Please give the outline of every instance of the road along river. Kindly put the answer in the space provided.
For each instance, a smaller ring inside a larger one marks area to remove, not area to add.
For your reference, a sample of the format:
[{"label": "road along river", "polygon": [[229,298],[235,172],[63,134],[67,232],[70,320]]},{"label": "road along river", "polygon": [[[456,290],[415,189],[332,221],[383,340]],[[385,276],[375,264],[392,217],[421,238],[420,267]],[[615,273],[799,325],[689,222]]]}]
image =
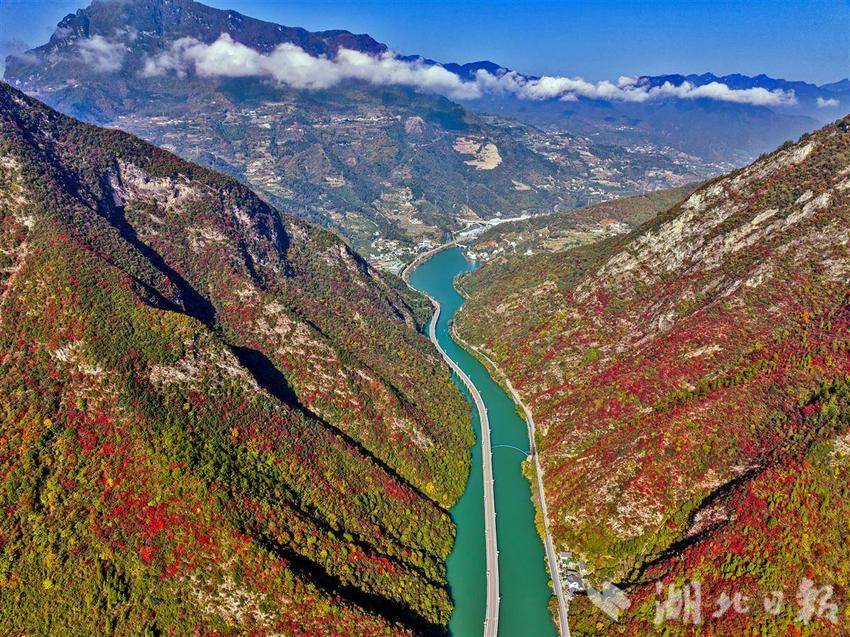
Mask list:
[{"label": "road along river", "polygon": [[[451,247],[436,254],[409,273],[410,284],[439,303],[441,311],[432,327],[437,344],[477,391],[478,396],[473,396],[458,373],[454,374],[455,382],[473,407],[473,422],[478,442],[473,450],[472,467],[466,491],[451,512],[457,527],[457,540],[448,561],[448,579],[455,607],[449,628],[454,637],[477,637],[483,634],[487,610],[499,613],[487,621],[488,635],[497,634],[502,637],[553,637],[556,633],[547,606],[551,593],[548,583],[543,546],[534,525],[534,514],[529,483],[522,474],[521,465],[528,453],[529,443],[525,422],[517,414],[515,403],[490,376],[484,366],[455,342],[449,334],[449,324],[463,301],[452,285],[455,276],[472,268],[459,248]],[[496,527],[496,537],[487,542],[485,519],[492,519],[492,514],[485,516],[485,492],[484,475],[487,469],[482,452],[482,442],[489,447],[491,457]],[[489,601],[487,551],[498,544],[498,568],[490,568]],[[475,398],[480,398],[489,428],[490,445],[482,434],[482,424]]]}]

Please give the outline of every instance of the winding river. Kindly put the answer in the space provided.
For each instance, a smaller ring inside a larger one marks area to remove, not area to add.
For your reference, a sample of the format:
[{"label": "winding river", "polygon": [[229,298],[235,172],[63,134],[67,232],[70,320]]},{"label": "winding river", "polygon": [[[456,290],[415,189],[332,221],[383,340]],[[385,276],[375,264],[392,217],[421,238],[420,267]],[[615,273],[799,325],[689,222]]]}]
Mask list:
[{"label": "winding river", "polygon": [[[530,498],[530,484],[522,474],[521,465],[528,452],[528,436],[525,423],[518,415],[513,401],[491,377],[484,366],[453,341],[448,332],[449,323],[464,300],[453,287],[454,277],[472,268],[459,248],[453,247],[437,253],[410,273],[411,286],[439,301],[442,310],[436,328],[436,337],[448,356],[467,374],[479,391],[487,409],[491,435],[499,559],[500,596],[498,634],[505,637],[553,637],[556,633],[547,606],[551,593],[545,566],[543,546],[534,526],[534,511]],[[481,443],[473,447],[472,466],[466,491],[451,512],[457,527],[457,540],[448,561],[448,579],[455,606],[449,630],[454,637],[481,637],[484,622],[486,599],[486,573],[483,488]],[[479,442],[481,437],[479,415],[473,406],[473,424]],[[454,380],[471,405],[473,400],[456,374]]]}]

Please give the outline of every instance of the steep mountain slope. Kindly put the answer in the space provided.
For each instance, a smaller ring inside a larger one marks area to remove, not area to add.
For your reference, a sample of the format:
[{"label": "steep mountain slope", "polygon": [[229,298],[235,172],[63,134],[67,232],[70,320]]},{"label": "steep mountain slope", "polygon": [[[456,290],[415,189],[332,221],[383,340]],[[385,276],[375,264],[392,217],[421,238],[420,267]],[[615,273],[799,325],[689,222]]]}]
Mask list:
[{"label": "steep mountain slope", "polygon": [[439,356],[416,328],[428,309],[395,278],[376,273],[332,234],[277,212],[236,181],[185,162],[124,133],[75,122],[0,83],[0,235],[3,277],[0,292],[0,508],[0,630],[5,633],[247,633],[365,634],[438,630],[447,623],[451,606],[443,565],[455,533],[446,509],[461,495],[468,471],[471,436],[466,407]]},{"label": "steep mountain slope", "polygon": [[529,255],[541,252],[559,252],[572,247],[597,241],[604,237],[628,232],[684,199],[696,189],[696,184],[622,198],[571,210],[499,224],[477,236],[468,245],[468,254],[477,260],[487,260],[504,255]]},{"label": "steep mountain slope", "polygon": [[[592,582],[617,581],[631,594],[632,608],[615,624],[582,599],[574,606],[576,634],[644,634],[663,629],[668,634],[692,634],[698,629],[682,615],[656,627],[656,603],[671,598],[660,614],[677,610],[674,592],[692,580],[701,584],[701,620],[706,634],[846,634],[849,573],[846,540],[850,379],[850,339],[850,119],[843,119],[706,186],[630,235],[559,253],[493,261],[461,281],[470,298],[457,322],[458,331],[503,368],[535,415],[549,512],[558,546],[587,561]],[[737,590],[745,602],[714,616],[724,591],[730,598]],[[805,595],[831,585],[832,601]],[[774,590],[784,595],[784,604],[763,606],[762,599],[774,602]],[[804,600],[816,599],[811,613],[800,615]]]},{"label": "steep mountain slope", "polygon": [[[417,245],[439,243],[448,231],[459,230],[483,218],[553,211],[601,198],[682,184],[718,172],[695,158],[647,147],[632,153],[572,136],[550,137],[529,126],[479,116],[442,97],[393,84],[382,86],[352,79],[329,88],[299,89],[282,82],[255,77],[244,67],[221,73],[224,59],[216,59],[212,73],[201,77],[195,72],[166,72],[152,76],[144,72],[149,61],[172,55],[175,43],[191,41],[212,44],[225,34],[229,42],[266,55],[278,45],[295,45],[311,56],[332,55],[342,48],[374,55],[387,49],[367,36],[338,31],[316,33],[255,20],[235,12],[214,9],[189,0],[98,0],[62,20],[47,44],[8,60],[4,78],[16,87],[77,118],[126,130],[190,159],[241,179],[277,206],[342,232],[370,260],[396,266],[417,251]],[[299,68],[291,68],[285,76],[299,78]]]}]

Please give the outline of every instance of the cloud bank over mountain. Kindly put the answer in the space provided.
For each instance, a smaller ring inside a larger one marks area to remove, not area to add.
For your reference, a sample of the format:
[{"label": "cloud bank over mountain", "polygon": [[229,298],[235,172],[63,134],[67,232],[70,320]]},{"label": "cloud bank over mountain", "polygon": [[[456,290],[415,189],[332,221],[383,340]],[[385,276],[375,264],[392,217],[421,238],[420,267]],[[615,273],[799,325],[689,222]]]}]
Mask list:
[{"label": "cloud bank over mountain", "polygon": [[94,35],[79,41],[77,48],[84,61],[98,72],[110,72],[117,71],[122,67],[127,50],[127,46],[120,40],[108,39],[100,35]]},{"label": "cloud bank over mountain", "polygon": [[209,46],[193,38],[182,38],[174,42],[168,51],[147,60],[141,74],[152,77],[173,71],[181,76],[193,72],[204,77],[266,77],[299,89],[327,89],[345,80],[363,80],[378,85],[404,85],[442,94],[455,99],[471,99],[482,95],[476,83],[462,81],[460,77],[440,66],[400,60],[391,53],[375,56],[348,49],[340,49],[334,58],[312,56],[296,45],[289,43],[280,44],[271,53],[265,54],[233,40],[228,34],[223,34]]},{"label": "cloud bank over mountain", "polygon": [[223,34],[210,45],[188,36],[174,41],[168,50],[146,60],[141,74],[149,77],[173,73],[182,76],[192,73],[205,77],[255,77],[266,78],[300,89],[326,89],[347,80],[361,80],[377,85],[403,85],[461,100],[477,99],[486,94],[512,94],[522,99],[537,100],[559,99],[570,102],[580,97],[627,102],[643,102],[664,98],[703,99],[768,106],[796,104],[795,92],[760,88],[734,89],[718,81],[699,86],[687,81],[677,85],[667,82],[660,86],[653,86],[639,78],[621,77],[616,83],[605,81],[594,83],[578,78],[552,76],[528,77],[512,71],[496,74],[479,69],[469,81],[439,65],[427,63],[424,59],[403,60],[390,51],[377,56],[343,48],[333,57],[313,56],[294,44],[284,42],[269,53],[263,53],[236,41],[227,34]]},{"label": "cloud bank over mountain", "polygon": [[818,108],[824,108],[837,107],[840,103],[839,99],[833,98],[826,98],[818,97],[816,101]]},{"label": "cloud bank over mountain", "polygon": [[28,44],[15,38],[10,39],[0,39],[0,78],[5,70],[5,63],[7,56],[12,56],[19,57],[23,55],[26,50],[30,48]]}]

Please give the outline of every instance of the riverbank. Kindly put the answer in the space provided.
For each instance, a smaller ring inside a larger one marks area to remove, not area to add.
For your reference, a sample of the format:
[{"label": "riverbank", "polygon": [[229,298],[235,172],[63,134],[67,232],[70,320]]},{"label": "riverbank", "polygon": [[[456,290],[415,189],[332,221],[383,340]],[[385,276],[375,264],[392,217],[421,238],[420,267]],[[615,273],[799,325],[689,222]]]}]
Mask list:
[{"label": "riverbank", "polygon": [[[442,244],[423,253],[418,255],[409,263],[403,267],[399,275],[400,277],[407,285],[412,287],[409,279],[410,273],[423,263],[438,253],[442,251],[458,245],[458,240],[453,241]],[[434,299],[429,296],[432,302],[437,303]]]},{"label": "riverbank", "polygon": [[456,328],[452,326],[452,337],[474,355],[480,358],[491,374],[495,374],[509,393],[516,404],[522,409],[528,432],[531,455],[534,465],[534,473],[536,480],[536,500],[543,523],[544,534],[543,538],[552,585],[557,601],[559,631],[562,637],[570,637],[570,632],[568,618],[569,604],[560,579],[556,552],[550,531],[550,524],[543,485],[543,472],[539,460],[539,455],[536,451],[536,428],[532,413],[516,391],[508,377],[495,362],[477,347],[469,343],[458,334]]},{"label": "riverbank", "polygon": [[[440,305],[440,312],[433,315],[428,327],[429,335],[456,373],[455,380],[474,407],[473,427],[477,427],[481,444],[473,447],[473,466],[467,491],[452,512],[458,531],[455,548],[447,561],[449,585],[456,605],[450,626],[451,635],[458,637],[480,637],[485,615],[488,629],[495,624],[502,635],[535,637],[554,637],[555,633],[549,602],[552,598],[545,546],[535,524],[536,507],[532,502],[532,486],[523,470],[528,454],[528,431],[517,407],[508,394],[490,375],[482,362],[450,337],[449,324],[464,300],[453,286],[454,278],[471,267],[459,248],[443,246],[415,268],[410,268],[404,273],[407,283]],[[489,562],[497,566],[499,591],[497,624],[485,606],[493,607],[491,594],[484,594],[495,573]],[[489,495],[483,489],[484,457],[490,461]],[[484,520],[495,520],[494,542],[487,541]],[[485,560],[485,550],[492,546],[497,548],[495,561]],[[493,512],[485,511],[488,501],[496,503]],[[489,448],[486,454],[480,451],[484,444]]]}]

